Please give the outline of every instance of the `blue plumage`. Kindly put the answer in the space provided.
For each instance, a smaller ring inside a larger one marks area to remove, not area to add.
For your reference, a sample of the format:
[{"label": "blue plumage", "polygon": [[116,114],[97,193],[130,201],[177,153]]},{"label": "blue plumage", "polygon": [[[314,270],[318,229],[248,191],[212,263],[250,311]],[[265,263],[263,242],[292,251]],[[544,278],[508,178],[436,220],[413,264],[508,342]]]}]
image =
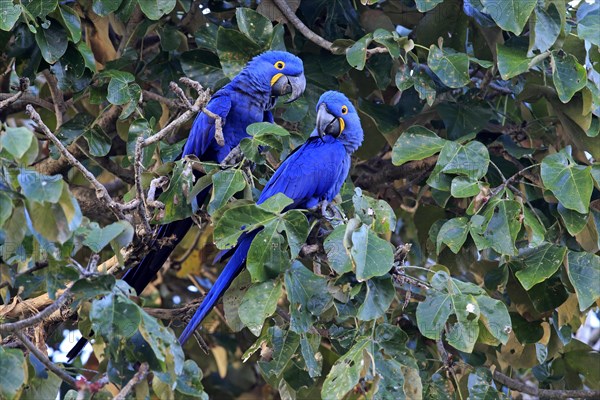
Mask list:
[{"label": "blue plumage", "polygon": [[[222,118],[224,145],[219,145],[215,139],[215,120],[204,113],[199,113],[195,120],[186,143],[181,156],[195,154],[200,160],[221,163],[243,138],[248,137],[246,129],[249,124],[265,121],[274,122],[271,110],[274,106],[278,96],[290,94],[288,102],[296,100],[304,91],[306,85],[302,61],[297,57],[284,51],[268,51],[253,58],[241,72],[228,84],[214,94],[206,108]],[[159,228],[154,243],[159,243],[159,239],[171,238],[167,244],[163,243],[161,247],[152,249],[139,264],[127,271],[122,278],[140,294],[153,279],[172,251],[185,235],[192,225],[191,217],[183,220],[164,225]],[[81,339],[68,354],[69,359],[76,357],[86,343],[86,339]],[[198,205],[202,205],[211,189],[204,189],[196,198]]]},{"label": "blue plumage", "polygon": [[[295,201],[287,208],[311,208],[324,201],[329,202],[337,195],[349,172],[352,153],[359,147],[363,140],[363,132],[357,112],[351,102],[342,93],[330,91],[322,95],[317,106],[317,121],[315,129],[308,140],[287,157],[265,186],[257,203],[258,205],[279,192]],[[213,286],[179,339],[183,345],[193,333],[231,283],[243,268],[252,240],[260,230],[256,230],[242,236],[234,250],[233,254]]]}]

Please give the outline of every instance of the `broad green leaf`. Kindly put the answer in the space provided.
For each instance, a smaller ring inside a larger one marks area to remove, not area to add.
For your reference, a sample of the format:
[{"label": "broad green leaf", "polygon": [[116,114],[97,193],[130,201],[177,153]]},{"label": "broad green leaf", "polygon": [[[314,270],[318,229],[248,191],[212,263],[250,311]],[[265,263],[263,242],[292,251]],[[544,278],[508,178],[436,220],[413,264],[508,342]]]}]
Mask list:
[{"label": "broad green leaf", "polygon": [[158,200],[164,204],[165,208],[156,215],[156,219],[162,224],[164,224],[186,218],[190,216],[192,212],[192,199],[189,198],[189,194],[193,186],[194,177],[191,163],[184,160],[180,160],[175,163],[175,167],[172,173],[168,188],[159,196]]},{"label": "broad green leaf", "polygon": [[589,211],[589,205],[593,187],[593,182],[589,167],[576,164],[565,148],[558,153],[546,156],[542,161],[541,168],[541,176],[545,187],[553,193],[564,207],[586,215]]},{"label": "broad green leaf", "polygon": [[568,103],[576,92],[582,89],[586,86],[587,78],[585,67],[579,64],[576,57],[570,54],[567,54],[562,51],[553,51],[551,59],[552,73],[554,84],[560,100],[564,103]]},{"label": "broad green leaf", "polygon": [[5,131],[0,133],[0,148],[5,149],[18,160],[23,157],[31,145],[34,138],[33,132],[25,127],[5,127]]},{"label": "broad green leaf", "polygon": [[74,297],[75,307],[78,301],[92,299],[101,295],[108,295],[114,288],[116,281],[115,277],[109,274],[104,275],[98,275],[79,279],[72,285],[70,290]]},{"label": "broad green leaf", "polygon": [[[121,247],[126,246],[132,240],[134,231],[130,223],[126,221],[118,221],[101,228],[95,223],[90,224],[91,230],[86,235],[83,244],[90,248],[94,253],[98,253],[113,240],[117,239],[121,239]],[[121,238],[118,236],[124,236]]]},{"label": "broad green leaf", "polygon": [[498,65],[498,69],[501,75],[502,79],[507,80],[528,71],[529,69],[529,64],[531,60],[527,57],[527,48],[519,43],[520,42],[508,42],[503,45],[498,43],[496,46],[497,51]]},{"label": "broad green leaf", "polygon": [[238,310],[242,299],[247,290],[251,286],[249,273],[247,270],[243,270],[233,281],[223,296],[223,305],[224,315],[228,325],[232,331],[237,332],[241,331],[245,326],[240,319]]},{"label": "broad green leaf", "polygon": [[151,20],[157,20],[163,16],[163,15],[168,14],[174,9],[176,4],[176,0],[137,0],[143,13]]},{"label": "broad green leaf", "polygon": [[363,194],[361,188],[354,188],[355,193],[352,199],[355,216],[359,218],[363,223],[370,226],[372,230],[379,234],[386,234],[395,228],[396,222],[396,218],[394,211],[388,203],[383,200],[377,200]]},{"label": "broad green leaf", "polygon": [[452,302],[450,296],[446,295],[428,295],[425,300],[418,305],[416,315],[419,330],[424,336],[433,340],[437,340],[441,339],[441,334],[449,317],[453,312]]},{"label": "broad green leaf", "polygon": [[57,203],[61,196],[63,190],[64,182],[61,175],[48,176],[32,170],[22,170],[18,177],[18,181],[26,198],[31,201]]},{"label": "broad green leaf", "polygon": [[68,39],[65,31],[60,25],[51,23],[47,28],[39,27],[35,35],[35,39],[40,49],[42,56],[47,63],[52,64],[56,63],[66,52],[68,45]]},{"label": "broad green leaf", "polygon": [[129,87],[129,83],[133,82],[135,79],[133,75],[127,72],[112,70],[107,72],[107,75],[111,77],[108,87],[108,92],[107,99],[111,104],[118,105],[122,105],[127,103],[131,100],[130,96]]},{"label": "broad green leaf", "polygon": [[369,45],[372,41],[372,34],[367,34],[351,46],[346,52],[346,58],[349,64],[356,69],[363,70],[365,66],[366,62],[366,55],[367,49]]},{"label": "broad green leaf", "polygon": [[352,271],[352,262],[345,247],[344,246],[343,241],[346,229],[346,225],[340,225],[333,230],[325,240],[323,245],[326,253],[329,266],[339,275]]},{"label": "broad green leaf", "polygon": [[576,26],[579,37],[597,46],[600,46],[600,17],[598,11],[592,11],[579,21]]},{"label": "broad green leaf", "polygon": [[159,364],[159,372],[170,372],[169,379],[174,382],[177,376],[183,372],[184,364],[184,354],[176,338],[170,330],[160,325],[156,318],[151,317],[141,309],[141,322],[139,325],[139,331],[145,342],[144,347],[149,346],[155,358]]},{"label": "broad green leaf", "polygon": [[69,32],[71,38],[74,43],[78,43],[80,41],[82,33],[81,26],[81,21],[78,14],[71,8],[65,5],[61,4],[58,9],[59,10],[59,14],[65,27]]},{"label": "broad green leaf", "polygon": [[392,160],[393,164],[399,166],[409,161],[420,160],[435,154],[442,149],[447,141],[441,138],[431,131],[421,126],[412,126],[403,133],[394,144],[392,152]]},{"label": "broad green leaf", "polygon": [[8,194],[7,194],[0,190],[0,226],[1,228],[11,215],[12,214],[13,206],[12,201]]},{"label": "broad green leaf", "polygon": [[57,136],[65,146],[70,144],[76,139],[83,134],[84,131],[93,123],[94,119],[90,114],[84,113],[77,113],[73,118],[61,125],[61,126],[56,132]]},{"label": "broad green leaf", "polygon": [[211,215],[229,201],[230,198],[236,193],[244,189],[246,185],[246,182],[243,173],[238,169],[229,169],[220,171],[213,175],[212,176],[213,188],[210,202],[207,209]]},{"label": "broad green leaf", "polygon": [[268,362],[259,361],[259,365],[265,375],[277,377],[281,375],[292,359],[300,343],[300,336],[292,331],[284,331],[276,326],[269,328],[268,332],[271,339],[271,343],[273,350],[273,360]]},{"label": "broad green leaf", "polygon": [[290,258],[288,253],[285,239],[280,232],[280,227],[278,221],[275,221],[266,225],[255,237],[250,247],[247,255],[246,266],[252,277],[252,282],[262,282],[271,278],[275,278],[289,266],[290,262]]},{"label": "broad green leaf", "polygon": [[520,259],[526,267],[516,272],[516,276],[525,289],[529,290],[538,283],[542,282],[554,274],[561,266],[567,250],[565,247],[553,245],[549,243],[546,243],[534,249],[527,249],[520,257]]},{"label": "broad green leaf", "polygon": [[426,12],[431,10],[437,6],[439,4],[443,2],[443,0],[416,0],[415,2],[418,10],[421,12]]},{"label": "broad green leaf", "polygon": [[509,338],[509,334],[512,330],[512,326],[511,319],[506,306],[501,300],[492,299],[492,298],[485,295],[476,297],[480,310],[480,319],[489,332],[502,343],[506,344]]},{"label": "broad green leaf", "polygon": [[468,353],[472,352],[475,344],[479,335],[479,326],[477,321],[480,315],[479,307],[475,298],[470,294],[465,296],[453,296],[452,301],[457,320],[456,324],[452,324],[446,336],[447,342],[456,349]]},{"label": "broad green leaf", "polygon": [[577,252],[569,251],[567,256],[568,262],[568,266],[567,270],[569,278],[575,289],[579,302],[580,311],[584,311],[594,303],[600,296],[600,285],[597,284],[600,282],[600,256],[585,252]]},{"label": "broad green leaf", "polygon": [[409,89],[414,86],[414,81],[413,77],[414,71],[407,66],[406,64],[402,64],[399,68],[395,76],[395,82],[396,86],[399,90],[404,91]]},{"label": "broad green leaf", "polygon": [[289,136],[290,134],[286,129],[276,124],[267,122],[257,122],[251,124],[247,126],[246,131],[250,136],[257,137],[265,136],[268,134],[279,136]]},{"label": "broad green leaf", "polygon": [[395,289],[391,277],[383,277],[379,278],[374,278],[366,281],[366,297],[358,309],[357,317],[359,320],[366,321],[374,320],[384,315],[393,301],[395,294]]},{"label": "broad green leaf", "polygon": [[26,8],[32,16],[36,17],[40,17],[44,19],[50,13],[58,6],[58,0],[32,0],[26,4]]},{"label": "broad green leaf", "polygon": [[84,139],[87,141],[89,149],[90,154],[97,157],[103,157],[107,155],[110,150],[111,146],[111,140],[99,126],[95,126],[90,129],[85,130],[83,134]]},{"label": "broad green leaf", "polygon": [[134,303],[125,297],[113,294],[110,294],[102,298],[93,301],[90,312],[90,319],[95,333],[100,335],[107,341],[119,338],[119,337],[130,338],[137,332],[141,319],[140,308]]},{"label": "broad green leaf", "polygon": [[[194,49],[194,50],[183,52],[179,58],[183,71],[189,78],[197,81],[205,87],[217,88],[222,86],[229,80],[225,76],[220,64],[218,56],[212,52],[202,49]],[[216,31],[213,40],[216,40]]]},{"label": "broad green leaf", "polygon": [[321,342],[321,338],[319,334],[308,334],[304,335],[301,335],[300,342],[301,352],[308,369],[309,376],[312,378],[320,377],[321,373],[323,359],[318,350]]},{"label": "broad green leaf", "polygon": [[236,9],[236,18],[239,30],[251,40],[255,42],[262,47],[264,47],[268,45],[273,35],[273,28],[270,20],[252,9],[240,7]]},{"label": "broad green leaf", "polygon": [[0,30],[6,31],[10,31],[19,18],[21,14],[22,9],[20,4],[13,4],[13,0],[0,0]]},{"label": "broad green leaf", "polygon": [[245,231],[251,231],[261,226],[275,218],[271,212],[262,209],[253,204],[242,204],[244,205],[235,206],[226,210],[215,226],[214,237],[216,246],[221,249],[226,249],[235,246],[240,235]]},{"label": "broad green leaf", "polygon": [[489,153],[486,147],[480,142],[476,141],[472,141],[464,145],[460,145],[458,150],[454,157],[449,160],[447,164],[443,167],[442,172],[452,174],[463,175],[471,179],[478,179],[484,176],[487,172],[489,161]]},{"label": "broad green leaf", "polygon": [[400,362],[393,358],[387,358],[380,352],[376,352],[374,355],[374,368],[378,377],[382,377],[375,388],[374,386],[368,394],[376,392],[375,396],[372,398],[385,399],[404,399],[406,398],[404,390],[405,378],[403,372],[403,366]]},{"label": "broad green leaf", "polygon": [[111,13],[115,12],[118,9],[122,2],[122,0],[94,0],[92,7],[93,11],[97,14],[101,16],[106,16]]},{"label": "broad green leaf", "polygon": [[204,393],[204,389],[201,381],[203,377],[202,371],[193,360],[185,360],[182,373],[177,375],[177,381],[175,389],[179,394],[191,397],[204,399],[208,399],[208,395]]},{"label": "broad green leaf", "polygon": [[250,287],[243,298],[239,308],[239,315],[241,320],[255,336],[259,336],[263,326],[265,319],[272,315],[275,311],[282,291],[282,285],[280,281],[269,280]]},{"label": "broad green leaf", "polygon": [[480,189],[479,182],[470,180],[468,177],[462,176],[456,176],[452,181],[450,189],[452,197],[459,198],[466,198],[470,197],[475,196],[480,193]]},{"label": "broad green leaf", "polygon": [[356,277],[360,281],[364,281],[371,278],[384,275],[390,271],[394,260],[392,247],[389,242],[380,238],[364,224],[360,228],[352,233],[352,246],[350,254],[355,268]]},{"label": "broad green leaf", "polygon": [[359,337],[354,345],[349,351],[336,361],[326,378],[321,389],[321,395],[323,400],[335,400],[343,398],[359,381],[362,372],[369,364],[369,360],[364,353],[371,347],[371,338]]},{"label": "broad green leaf", "polygon": [[432,71],[436,74],[445,85],[452,88],[460,88],[470,83],[469,73],[468,69],[469,65],[469,59],[467,55],[463,53],[458,53],[446,48],[442,49],[434,45],[431,45],[428,57],[427,62]]},{"label": "broad green leaf", "polygon": [[588,214],[582,214],[576,211],[565,208],[560,202],[557,207],[557,210],[562,219],[567,230],[572,236],[574,236],[581,232],[585,227],[587,223],[588,219]]},{"label": "broad green leaf", "polygon": [[447,134],[447,138],[451,140],[459,140],[467,135],[479,132],[487,125],[489,120],[492,116],[491,110],[476,103],[471,102],[469,103],[442,103],[437,106],[437,110],[444,122]]},{"label": "broad green leaf", "polygon": [[400,47],[397,40],[399,37],[397,33],[388,31],[384,29],[378,28],[373,33],[373,40],[376,42],[381,44],[387,48],[390,55],[393,59],[397,59],[400,55]]},{"label": "broad green leaf", "polygon": [[[524,216],[523,223],[526,229],[529,237],[530,247],[534,247],[538,246],[542,244],[544,240],[546,232],[544,225],[540,223],[536,217],[535,213],[527,207],[523,207],[523,212]],[[534,211],[539,213],[539,211]]]},{"label": "broad green leaf", "polygon": [[538,5],[535,10],[535,25],[533,33],[529,39],[534,42],[530,44],[530,48],[534,48],[543,53],[549,49],[554,44],[560,33],[562,28],[561,17],[555,3],[550,3],[546,9]]},{"label": "broad green leaf", "polygon": [[236,30],[219,27],[217,35],[217,51],[223,72],[227,77],[232,78],[240,72],[252,56],[256,55],[261,52],[261,47],[253,41],[249,39],[242,33]]},{"label": "broad green leaf", "polygon": [[490,243],[490,247],[501,254],[512,255],[516,254],[515,242],[521,227],[521,217],[522,209],[521,204],[513,200],[502,200],[488,210],[492,215],[485,231],[484,236]]},{"label": "broad green leaf", "polygon": [[504,30],[510,31],[517,35],[520,35],[532,12],[537,3],[537,0],[505,0],[501,1],[495,0],[480,0],[484,7],[483,12],[490,15],[493,20]]},{"label": "broad green leaf", "polygon": [[22,351],[18,349],[15,349],[0,347],[0,370],[3,374],[0,374],[0,397],[10,400],[20,398],[19,394],[24,383],[27,377],[26,373],[28,368]]},{"label": "broad green leaf", "polygon": [[[51,372],[44,374],[37,374],[30,377],[22,393],[21,399],[51,399],[59,397],[59,391],[60,387],[63,382],[58,376]],[[32,359],[30,354],[30,363],[32,363]]]},{"label": "broad green leaf", "polygon": [[438,255],[441,252],[442,244],[446,244],[450,248],[453,253],[457,254],[466,240],[469,229],[469,220],[465,217],[459,217],[446,221],[439,231],[436,242],[436,251]]}]

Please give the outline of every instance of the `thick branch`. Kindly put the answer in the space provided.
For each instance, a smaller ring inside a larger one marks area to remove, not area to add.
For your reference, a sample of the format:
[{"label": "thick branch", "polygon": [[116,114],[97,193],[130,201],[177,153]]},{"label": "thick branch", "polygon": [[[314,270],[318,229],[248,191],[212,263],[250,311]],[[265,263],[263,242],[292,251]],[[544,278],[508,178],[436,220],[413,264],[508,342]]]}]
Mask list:
[{"label": "thick branch", "polygon": [[56,120],[56,128],[58,129],[63,123],[63,115],[66,110],[63,93],[59,88],[57,78],[48,70],[44,70],[43,73],[49,88],[53,101]]},{"label": "thick branch", "polygon": [[70,296],[69,290],[67,288],[59,297],[59,298],[43,310],[37,314],[33,316],[16,322],[0,324],[0,332],[6,332],[13,333],[27,328],[37,324],[41,322],[55,311],[59,309],[62,305],[66,303]]},{"label": "thick branch", "polygon": [[273,0],[274,2],[285,17],[291,22],[293,26],[297,29],[308,39],[319,46],[327,50],[331,51],[332,49],[333,43],[328,41],[315,33],[311,30],[298,18],[294,12],[289,6],[285,0]]},{"label": "thick branch", "polygon": [[493,379],[505,386],[516,391],[533,396],[546,399],[566,399],[571,398],[594,399],[600,398],[600,391],[582,390],[561,390],[539,389],[536,387],[529,386],[521,381],[511,378],[497,371],[493,371]]}]

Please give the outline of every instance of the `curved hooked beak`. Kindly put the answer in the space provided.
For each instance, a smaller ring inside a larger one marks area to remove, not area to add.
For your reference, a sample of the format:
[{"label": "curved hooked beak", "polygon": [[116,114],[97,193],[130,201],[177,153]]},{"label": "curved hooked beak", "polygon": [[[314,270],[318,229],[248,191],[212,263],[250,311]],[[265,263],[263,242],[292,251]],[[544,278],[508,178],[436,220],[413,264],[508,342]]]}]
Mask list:
[{"label": "curved hooked beak", "polygon": [[275,96],[280,96],[288,94],[291,94],[289,98],[285,103],[290,103],[298,99],[303,93],[306,87],[306,81],[304,73],[297,76],[288,76],[280,73],[275,75],[271,81],[271,94]]},{"label": "curved hooked beak", "polygon": [[336,117],[329,112],[325,103],[321,103],[319,107],[317,112],[316,123],[316,130],[322,140],[325,135],[330,135],[336,138],[340,136],[343,131],[345,127],[344,119]]}]

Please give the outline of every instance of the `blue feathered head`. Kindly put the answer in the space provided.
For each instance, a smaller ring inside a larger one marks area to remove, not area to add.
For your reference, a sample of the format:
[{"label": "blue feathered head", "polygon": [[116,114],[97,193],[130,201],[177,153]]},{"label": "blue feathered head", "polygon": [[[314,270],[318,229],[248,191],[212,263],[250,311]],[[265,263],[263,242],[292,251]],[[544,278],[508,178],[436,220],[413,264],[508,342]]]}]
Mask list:
[{"label": "blue feathered head", "polygon": [[364,136],[359,117],[355,108],[351,101],[342,93],[335,91],[328,91],[321,96],[317,105],[317,111],[316,130],[321,139],[326,135],[330,135],[341,141],[350,153],[354,152],[361,144]]}]

